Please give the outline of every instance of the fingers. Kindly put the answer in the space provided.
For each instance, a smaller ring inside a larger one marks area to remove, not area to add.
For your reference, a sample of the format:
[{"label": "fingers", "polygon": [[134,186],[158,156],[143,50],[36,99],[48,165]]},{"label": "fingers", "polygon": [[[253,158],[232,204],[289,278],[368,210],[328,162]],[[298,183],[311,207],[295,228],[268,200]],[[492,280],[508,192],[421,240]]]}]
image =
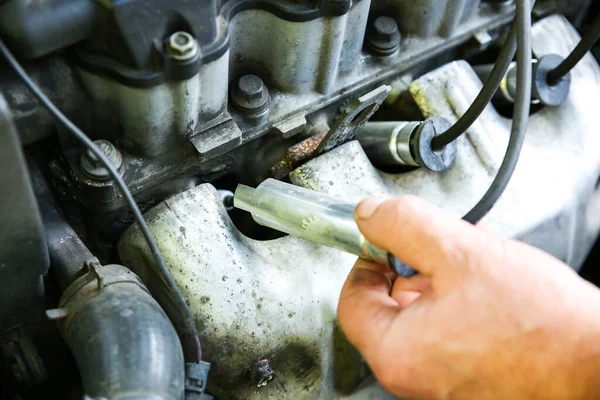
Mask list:
[{"label": "fingers", "polygon": [[421,296],[421,292],[403,291],[393,291],[391,296],[397,303],[402,309],[406,308],[409,306]]},{"label": "fingers", "polygon": [[431,278],[427,276],[423,275],[416,275],[409,278],[399,277],[395,280],[393,286],[391,294],[392,294],[396,291],[406,291],[417,292],[421,293],[431,289]]},{"label": "fingers", "polygon": [[375,338],[382,336],[388,329],[402,308],[397,301],[390,297],[390,293],[395,275],[391,273],[388,267],[367,262],[359,259],[350,273],[342,290],[337,312],[339,321],[348,340],[366,357],[374,352],[379,341]]},{"label": "fingers", "polygon": [[355,217],[361,231],[367,239],[376,245],[391,252],[402,261],[426,275],[432,275],[448,269],[456,270],[475,267],[481,264],[481,257],[486,257],[486,250],[495,239],[494,236],[465,222],[429,203],[414,196],[406,196],[385,201],[377,199],[368,199],[359,204],[355,212]]}]

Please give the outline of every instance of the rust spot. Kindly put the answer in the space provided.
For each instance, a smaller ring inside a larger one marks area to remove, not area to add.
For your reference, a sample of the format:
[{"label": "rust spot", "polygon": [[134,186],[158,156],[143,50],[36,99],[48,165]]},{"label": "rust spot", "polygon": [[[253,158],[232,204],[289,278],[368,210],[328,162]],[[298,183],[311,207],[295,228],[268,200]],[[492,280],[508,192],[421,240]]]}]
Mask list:
[{"label": "rust spot", "polygon": [[301,162],[310,159],[326,136],[328,132],[321,132],[302,141],[288,148],[285,153],[284,157],[271,168],[271,172],[274,178],[278,179],[282,179],[288,176],[291,171],[298,167]]}]

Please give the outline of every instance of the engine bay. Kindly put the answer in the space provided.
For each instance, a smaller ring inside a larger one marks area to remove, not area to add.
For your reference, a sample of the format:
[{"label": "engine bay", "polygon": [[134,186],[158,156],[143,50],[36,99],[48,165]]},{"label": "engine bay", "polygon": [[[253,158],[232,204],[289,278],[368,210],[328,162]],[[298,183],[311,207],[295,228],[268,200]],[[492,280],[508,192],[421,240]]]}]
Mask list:
[{"label": "engine bay", "polygon": [[[600,233],[600,158],[596,116],[600,95],[600,66],[591,52],[551,85],[549,77],[579,44],[598,8],[591,0],[538,0],[533,7],[529,58],[508,49],[523,42],[515,19],[520,0],[197,0],[94,1],[90,0],[0,0],[0,124],[3,180],[0,327],[2,398],[173,399],[392,399],[371,376],[366,362],[345,338],[336,320],[337,297],[357,255],[412,272],[348,227],[343,213],[365,198],[417,195],[473,223],[480,221],[503,237],[517,239],[542,249],[580,271]],[[494,77],[501,77],[479,113],[455,140],[436,145],[458,122],[467,118]],[[298,187],[329,196],[301,201],[283,206]],[[523,103],[521,61],[530,66],[526,113],[518,116]],[[257,188],[273,197],[243,201],[238,187]],[[320,209],[321,217],[290,216],[313,206]],[[478,217],[473,216],[482,198],[497,196]],[[525,135],[515,135],[521,118],[528,119]],[[345,205],[323,206],[329,199],[339,199]],[[258,209],[271,207],[272,216],[260,215]],[[511,170],[503,184],[497,182],[507,168]],[[509,153],[518,146],[510,167]]]}]

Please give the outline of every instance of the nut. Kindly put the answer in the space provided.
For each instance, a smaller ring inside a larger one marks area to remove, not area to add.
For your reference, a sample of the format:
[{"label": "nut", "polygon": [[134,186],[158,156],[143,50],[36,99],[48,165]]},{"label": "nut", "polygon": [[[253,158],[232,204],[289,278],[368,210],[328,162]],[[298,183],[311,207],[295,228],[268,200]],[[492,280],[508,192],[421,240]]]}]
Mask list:
[{"label": "nut", "polygon": [[[109,172],[99,158],[89,149],[81,155],[80,163],[82,171],[90,177],[96,180],[107,180],[111,178]],[[117,148],[113,144],[106,140],[97,140],[93,142],[102,152],[114,168],[118,170],[123,165],[123,159],[121,154]]]},{"label": "nut", "polygon": [[183,31],[179,31],[170,35],[167,45],[167,51],[171,58],[178,61],[186,61],[195,57],[198,52],[198,46],[197,42],[191,34]]}]

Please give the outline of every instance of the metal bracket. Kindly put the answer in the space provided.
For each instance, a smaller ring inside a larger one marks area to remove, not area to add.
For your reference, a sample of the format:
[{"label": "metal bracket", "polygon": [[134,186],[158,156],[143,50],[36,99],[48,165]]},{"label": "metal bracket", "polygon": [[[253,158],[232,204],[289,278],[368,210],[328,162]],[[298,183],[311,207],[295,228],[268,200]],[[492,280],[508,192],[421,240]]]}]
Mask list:
[{"label": "metal bracket", "polygon": [[306,139],[287,149],[283,158],[274,165],[271,170],[273,177],[280,180],[284,178],[301,163],[306,161],[322,153],[330,150],[350,140],[355,136],[357,131],[369,120],[385,99],[391,90],[390,86],[384,85],[360,97],[344,107],[340,114],[333,125],[329,130],[318,133]]},{"label": "metal bracket", "polygon": [[96,257],[85,262],[85,266],[83,267],[87,269],[87,276],[88,282],[97,281],[97,291],[100,292],[104,286],[104,279],[102,275],[98,271],[99,268],[102,268],[102,266]]},{"label": "metal bracket", "polygon": [[242,139],[242,133],[240,129],[228,114],[226,117],[215,125],[203,131],[192,136],[189,140],[198,152],[201,159],[209,159],[223,154],[239,145]]},{"label": "metal bracket", "polygon": [[391,90],[391,86],[387,85],[382,85],[352,102],[344,109],[318,147],[313,155],[317,155],[330,150],[352,139],[355,135],[357,130],[361,128],[372,116],[383,102]]}]

